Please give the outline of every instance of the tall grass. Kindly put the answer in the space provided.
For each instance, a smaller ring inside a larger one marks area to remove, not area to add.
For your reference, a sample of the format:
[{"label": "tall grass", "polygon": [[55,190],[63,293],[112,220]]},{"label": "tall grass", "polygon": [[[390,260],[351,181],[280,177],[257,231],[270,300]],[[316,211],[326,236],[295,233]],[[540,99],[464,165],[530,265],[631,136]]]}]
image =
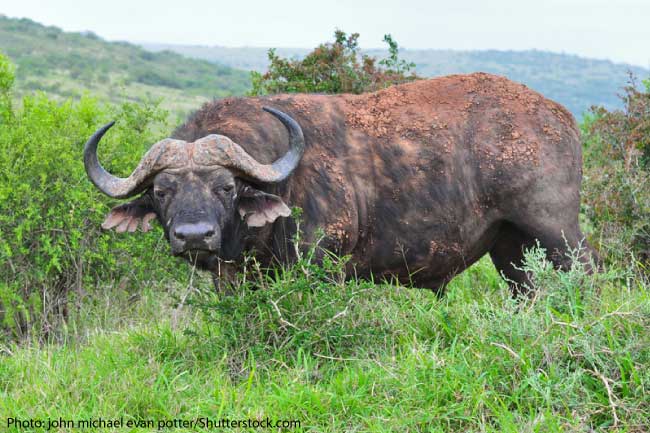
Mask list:
[{"label": "tall grass", "polygon": [[650,324],[649,288],[631,277],[630,271],[614,270],[588,276],[579,264],[566,272],[555,271],[538,248],[528,253],[526,268],[538,287],[534,298],[515,300],[485,258],[451,283],[446,295],[439,297],[426,290],[340,278],[343,262],[333,257],[318,267],[306,255],[293,266],[266,273],[253,267],[246,280],[236,283],[234,296],[219,296],[202,277],[171,289],[177,301],[166,301],[148,289],[134,302],[125,295],[100,297],[69,322],[65,344],[4,346],[0,371],[0,414],[22,418],[54,418],[123,417],[134,420],[208,417],[296,419],[302,422],[297,431],[495,431],[646,431],[649,427],[650,343],[647,331]]}]

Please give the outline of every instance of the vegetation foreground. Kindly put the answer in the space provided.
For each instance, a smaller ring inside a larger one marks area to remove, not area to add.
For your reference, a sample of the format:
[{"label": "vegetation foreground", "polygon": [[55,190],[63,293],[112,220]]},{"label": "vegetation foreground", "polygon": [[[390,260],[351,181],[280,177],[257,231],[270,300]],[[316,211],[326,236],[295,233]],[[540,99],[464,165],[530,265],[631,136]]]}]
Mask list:
[{"label": "vegetation foreground", "polygon": [[[65,329],[58,344],[3,345],[0,372],[0,414],[23,419],[103,419],[150,420],[213,418],[299,420],[301,425],[286,431],[458,431],[533,432],[613,430],[634,432],[648,431],[650,363],[650,293],[646,287],[613,272],[587,277],[580,268],[564,273],[554,272],[538,250],[529,255],[529,267],[541,289],[532,300],[514,301],[487,259],[454,280],[445,296],[438,297],[428,291],[359,281],[344,282],[336,261],[317,268],[306,260],[277,274],[241,282],[235,297],[219,298],[210,288],[209,282],[191,277],[187,285],[173,287],[176,303],[160,293],[163,287],[142,289],[136,301],[127,291],[112,287],[102,288],[106,295],[88,299]],[[36,428],[9,428],[9,431],[44,431]]]},{"label": "vegetation foreground", "polygon": [[[99,195],[87,180],[81,159],[81,146],[97,125],[114,118],[118,122],[103,151],[111,171],[124,175],[137,163],[145,145],[166,135],[168,114],[152,103],[111,105],[89,97],[59,103],[42,94],[25,96],[17,105],[13,95],[14,67],[0,54],[0,352],[0,421],[3,431],[153,431],[213,431],[219,428],[187,423],[201,419],[259,420],[284,421],[275,431],[543,432],[650,431],[650,298],[648,275],[650,251],[650,189],[646,188],[650,163],[650,82],[644,92],[627,87],[624,112],[596,111],[585,123],[585,181],[583,195],[583,226],[605,259],[605,271],[590,276],[579,265],[565,272],[555,271],[538,248],[528,252],[526,269],[537,287],[532,298],[514,299],[487,257],[453,280],[444,295],[382,281],[344,280],[342,271],[346,258],[329,257],[318,267],[307,254],[291,267],[267,271],[259,268],[251,257],[228,298],[215,293],[207,277],[169,257],[159,227],[134,241],[99,229],[102,217],[114,202]],[[268,88],[279,77],[292,77],[309,65],[277,59],[275,74],[258,77],[258,90]],[[121,420],[121,426],[72,427],[65,423],[96,420]],[[342,43],[322,47],[352,59]],[[353,64],[350,77],[358,75],[360,64]],[[260,430],[240,425],[235,431]]]}]

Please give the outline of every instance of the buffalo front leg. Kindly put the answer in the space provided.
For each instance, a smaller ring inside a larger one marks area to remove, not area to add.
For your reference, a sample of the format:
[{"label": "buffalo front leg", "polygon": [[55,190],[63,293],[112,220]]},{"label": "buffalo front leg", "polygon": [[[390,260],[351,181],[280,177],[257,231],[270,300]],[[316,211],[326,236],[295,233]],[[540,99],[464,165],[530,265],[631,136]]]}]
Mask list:
[{"label": "buffalo front leg", "polygon": [[216,291],[225,295],[229,296],[234,294],[234,290],[233,287],[236,280],[237,268],[234,264],[220,260],[215,269],[212,270],[212,277],[214,286]]}]

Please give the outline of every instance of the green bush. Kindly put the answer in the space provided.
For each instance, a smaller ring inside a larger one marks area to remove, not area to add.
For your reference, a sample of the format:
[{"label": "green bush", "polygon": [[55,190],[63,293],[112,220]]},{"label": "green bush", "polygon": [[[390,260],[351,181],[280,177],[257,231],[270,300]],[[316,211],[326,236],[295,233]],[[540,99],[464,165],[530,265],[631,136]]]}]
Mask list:
[{"label": "green bush", "polygon": [[13,88],[15,78],[13,65],[4,57],[0,53],[0,120],[4,123],[10,120],[12,105],[11,92],[12,86]]},{"label": "green bush", "polygon": [[584,212],[594,229],[594,240],[599,243],[610,261],[627,262],[631,258],[647,271],[650,263],[650,190],[648,181],[650,176],[650,81],[645,81],[645,91],[639,90],[633,81],[625,88],[623,98],[624,110],[608,111],[601,107],[594,108],[583,124],[583,131],[585,139],[585,168],[583,188]]},{"label": "green bush", "polygon": [[389,46],[389,57],[378,62],[376,58],[366,55],[360,55],[358,44],[359,33],[348,35],[339,29],[334,34],[335,42],[322,44],[317,47],[302,60],[292,60],[279,57],[272,48],[268,54],[270,65],[268,71],[264,74],[252,72],[252,89],[249,93],[253,96],[278,93],[353,93],[357,94],[377,90],[392,85],[414,80],[418,78],[412,71],[416,65],[399,59],[397,42],[389,35],[384,35],[384,40]]},{"label": "green bush", "polygon": [[155,103],[114,106],[101,104],[93,98],[84,97],[79,101],[58,103],[41,94],[25,97],[14,111],[11,106],[12,67],[5,57],[0,56],[0,236],[0,331],[22,337],[31,330],[43,331],[45,336],[75,303],[75,299],[95,289],[117,284],[126,289],[162,278],[169,265],[164,243],[160,242],[161,231],[139,235],[136,243],[126,237],[102,232],[99,228],[104,216],[115,201],[106,198],[94,188],[86,176],[82,159],[83,144],[98,127],[111,119],[117,119],[117,125],[107,135],[100,150],[100,157],[109,170],[124,176],[134,167],[149,144],[160,138],[152,130],[162,125],[167,116]]}]

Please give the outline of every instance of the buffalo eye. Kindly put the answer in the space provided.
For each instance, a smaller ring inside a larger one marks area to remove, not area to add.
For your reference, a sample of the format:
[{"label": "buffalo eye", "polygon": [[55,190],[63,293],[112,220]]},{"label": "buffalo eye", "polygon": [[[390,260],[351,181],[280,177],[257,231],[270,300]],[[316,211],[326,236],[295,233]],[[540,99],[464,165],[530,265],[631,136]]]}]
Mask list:
[{"label": "buffalo eye", "polygon": [[161,189],[155,189],[154,192],[155,197],[160,201],[164,201],[167,197],[168,195],[168,191]]},{"label": "buffalo eye", "polygon": [[228,193],[232,192],[234,188],[234,185],[230,184],[224,184],[226,185],[221,185],[215,188],[215,192],[220,193],[218,192]]}]

